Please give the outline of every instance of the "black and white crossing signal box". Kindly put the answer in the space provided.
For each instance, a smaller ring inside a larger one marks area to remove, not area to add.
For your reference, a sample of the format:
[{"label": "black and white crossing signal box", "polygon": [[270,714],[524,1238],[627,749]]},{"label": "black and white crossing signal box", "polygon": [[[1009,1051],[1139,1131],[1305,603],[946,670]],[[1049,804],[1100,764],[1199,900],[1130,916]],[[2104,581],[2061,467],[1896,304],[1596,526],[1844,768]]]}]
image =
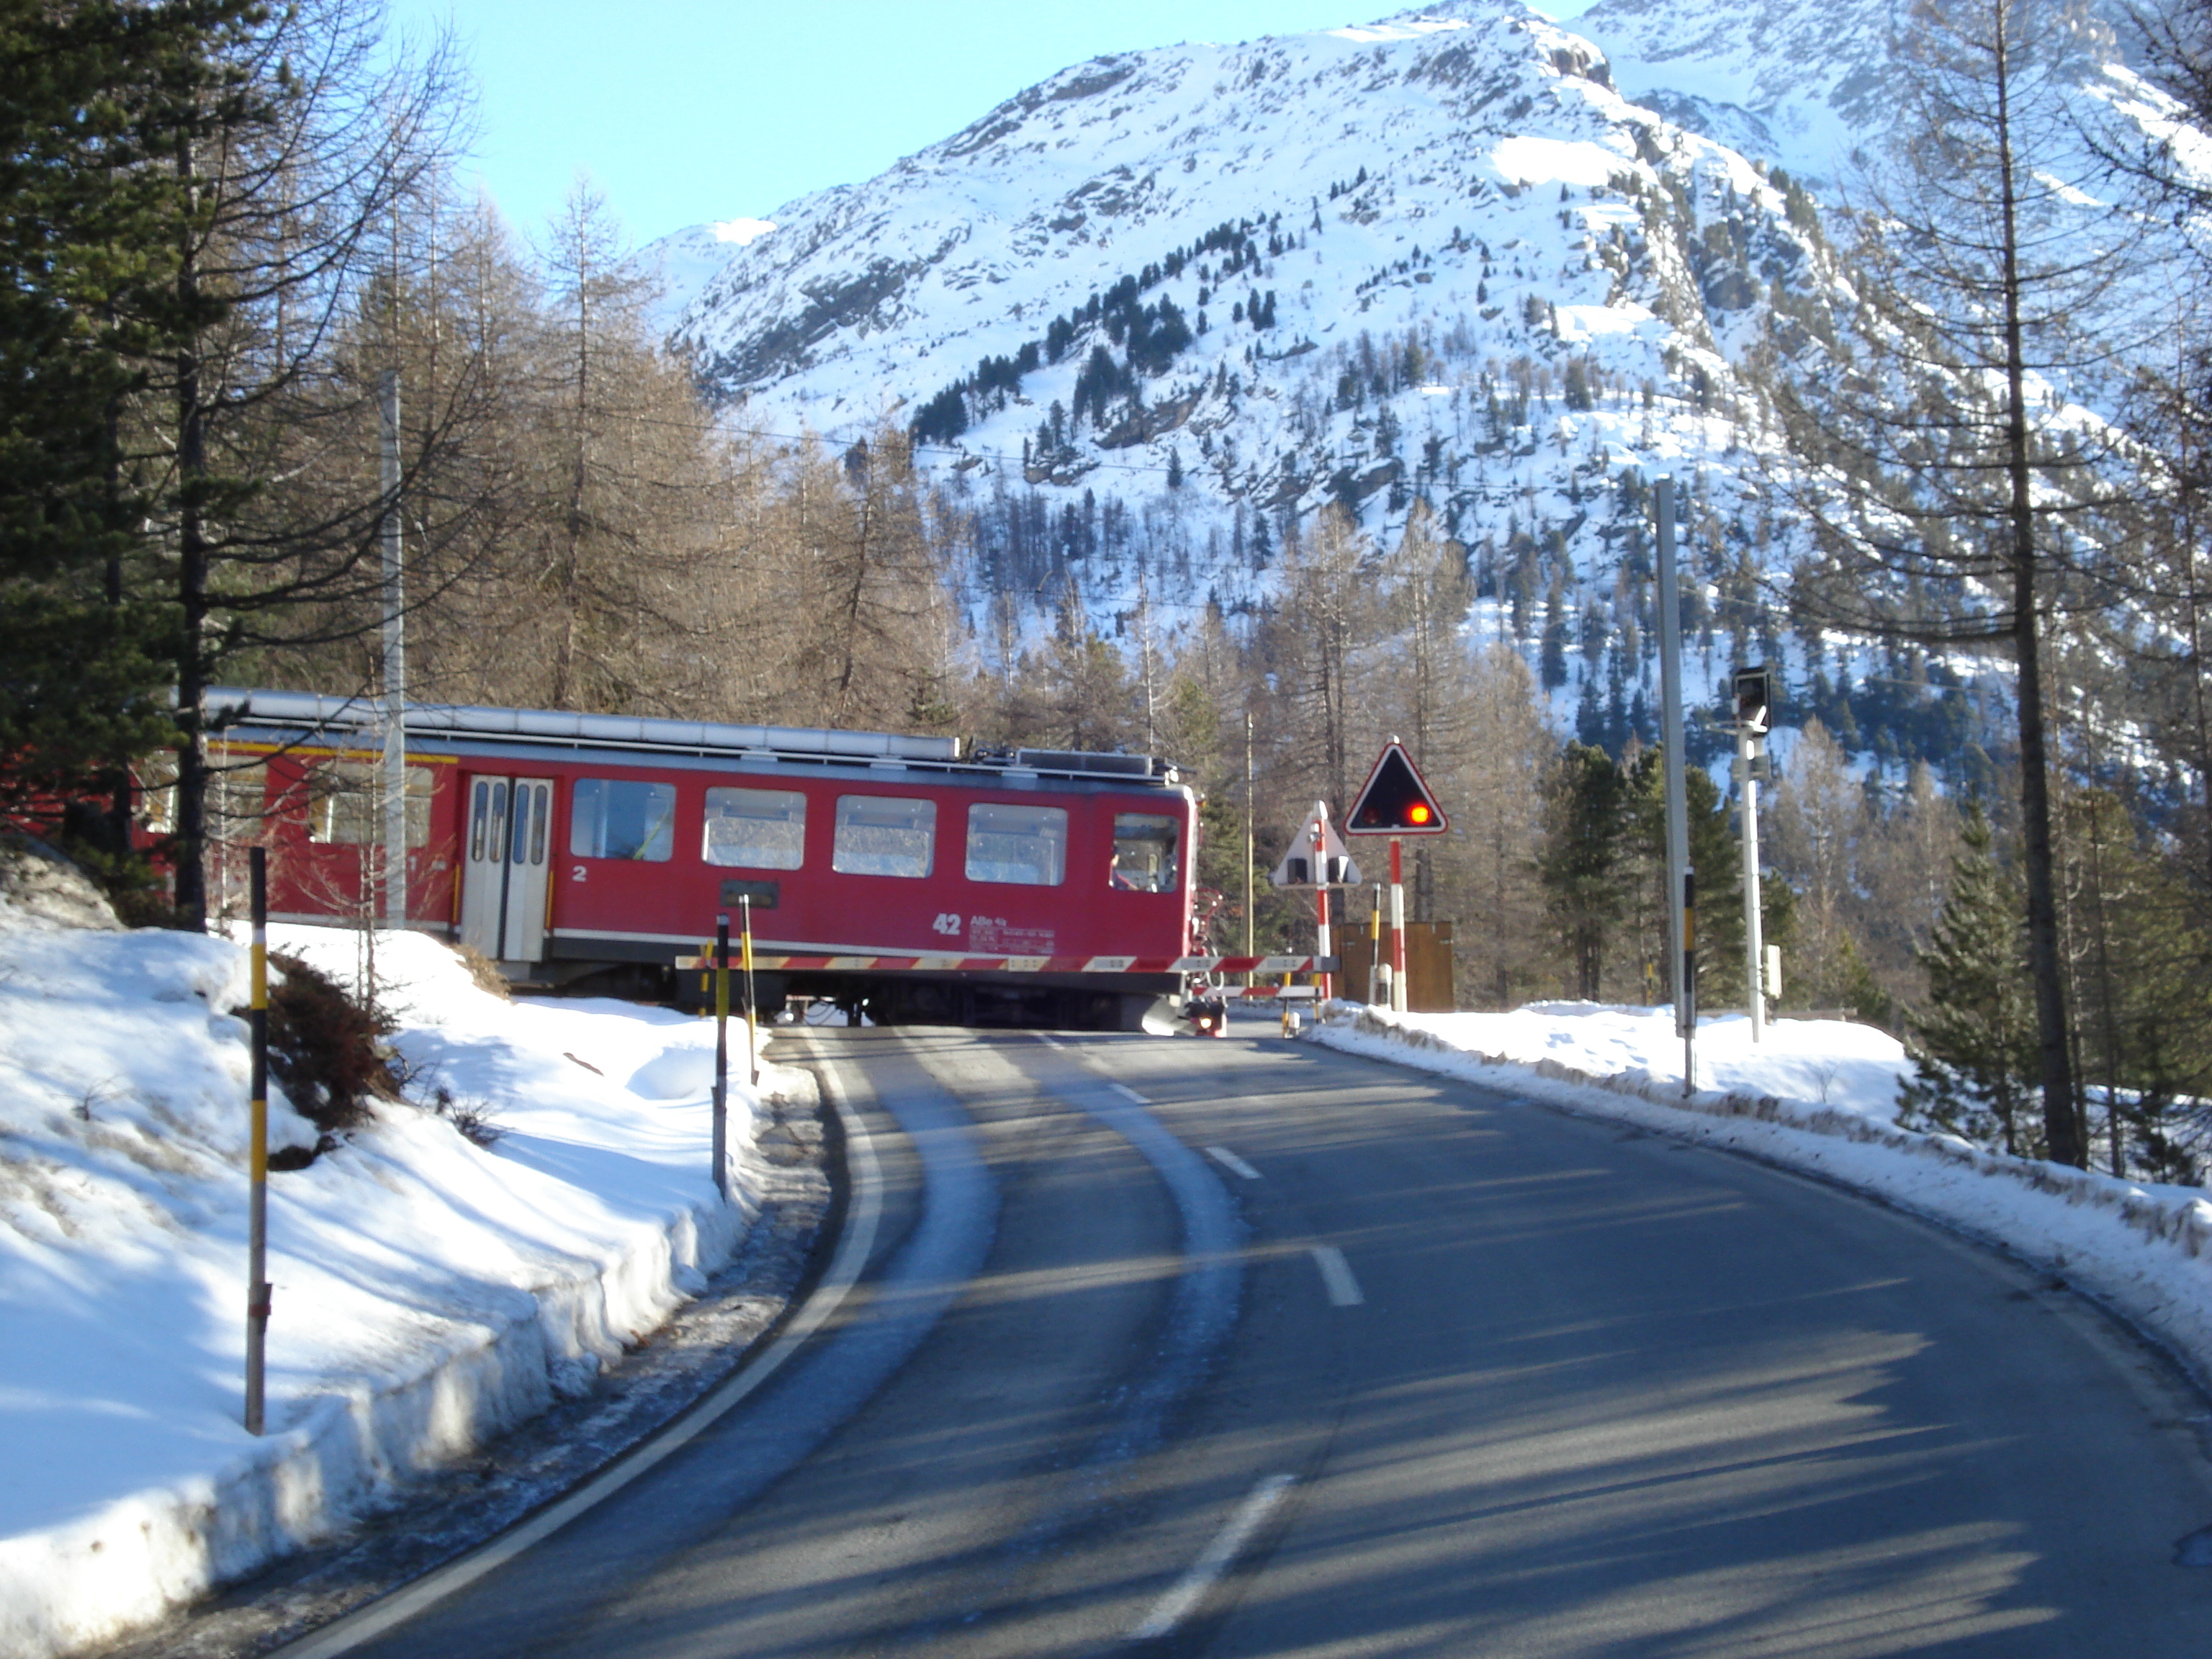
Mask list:
[{"label": "black and white crossing signal box", "polygon": [[1342,824],[1346,833],[1393,836],[1440,835],[1449,831],[1449,821],[1402,745],[1394,739],[1385,747]]},{"label": "black and white crossing signal box", "polygon": [[1275,887],[1342,886],[1360,884],[1364,877],[1320,802],[1316,808],[1299,830],[1285,855],[1269,876]]},{"label": "black and white crossing signal box", "polygon": [[1770,666],[1762,665],[1735,670],[1732,687],[1737,726],[1756,734],[1766,732],[1771,726],[1773,678]]}]

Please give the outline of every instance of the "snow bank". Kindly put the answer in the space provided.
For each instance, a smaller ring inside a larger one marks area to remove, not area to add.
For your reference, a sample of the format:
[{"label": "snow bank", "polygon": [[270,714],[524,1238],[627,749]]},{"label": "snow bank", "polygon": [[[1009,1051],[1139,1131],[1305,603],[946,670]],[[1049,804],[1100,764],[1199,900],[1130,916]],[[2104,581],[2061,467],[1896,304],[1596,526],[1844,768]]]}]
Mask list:
[{"label": "snow bank", "polygon": [[1756,1046],[1742,1014],[1700,1020],[1696,1047],[1698,1081],[1716,1085],[1683,1096],[1682,1047],[1669,1010],[1547,1002],[1504,1014],[1403,1015],[1338,1002],[1311,1032],[1314,1040],[1741,1151],[1853,1188],[1999,1244],[2085,1290],[2166,1346],[2204,1383],[2212,1382],[2212,1206],[2203,1189],[2129,1182],[2063,1165],[1990,1154],[1955,1136],[1903,1130],[1895,1122],[1897,1086],[1912,1070],[1901,1046],[1881,1031],[1842,1021],[1773,1020]]},{"label": "snow bank", "polygon": [[[730,1254],[754,1212],[750,1198],[720,1203],[708,1174],[712,1024],[611,1002],[508,1003],[480,989],[447,949],[419,936],[379,936],[377,992],[403,1024],[395,1041],[420,1100],[440,1090],[501,1132],[489,1151],[465,1140],[447,1115],[392,1105],[307,1168],[270,1176],[266,1436],[240,1427],[246,1231],[246,1133],[247,954],[233,943],[195,935],[66,927],[10,897],[0,902],[0,1653],[39,1659],[109,1639],[345,1522],[394,1480],[459,1455],[592,1379],[602,1364],[656,1326]],[[276,929],[273,942],[349,979],[360,944],[348,933]],[[272,1101],[272,1146],[313,1146],[314,1127]],[[732,1146],[749,1141],[752,1101],[739,1080],[732,1086]]]}]

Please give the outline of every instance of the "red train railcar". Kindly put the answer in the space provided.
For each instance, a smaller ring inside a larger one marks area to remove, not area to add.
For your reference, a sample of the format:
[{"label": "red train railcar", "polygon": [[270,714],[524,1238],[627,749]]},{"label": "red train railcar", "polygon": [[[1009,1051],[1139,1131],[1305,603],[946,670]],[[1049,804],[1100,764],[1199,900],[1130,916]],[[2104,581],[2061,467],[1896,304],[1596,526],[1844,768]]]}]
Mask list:
[{"label": "red train railcar", "polygon": [[[799,994],[829,999],[891,1022],[1031,1023],[1133,1030],[1176,1013],[1184,976],[1167,965],[1193,955],[1196,798],[1167,763],[1149,757],[1060,751],[973,752],[952,739],[486,708],[420,706],[407,709],[408,924],[477,947],[523,983],[623,982],[668,994],[697,984],[673,968],[750,898],[763,1009]],[[270,849],[270,909],[279,918],[325,922],[378,914],[381,712],[369,703],[302,693],[222,690],[210,696],[213,758],[228,771],[228,812]]]}]

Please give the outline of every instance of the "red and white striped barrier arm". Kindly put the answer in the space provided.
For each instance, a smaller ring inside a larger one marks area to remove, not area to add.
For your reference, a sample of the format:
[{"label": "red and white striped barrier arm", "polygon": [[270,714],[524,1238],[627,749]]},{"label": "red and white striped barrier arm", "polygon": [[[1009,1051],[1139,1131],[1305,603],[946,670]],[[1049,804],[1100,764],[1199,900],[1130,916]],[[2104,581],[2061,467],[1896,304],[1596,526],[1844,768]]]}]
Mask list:
[{"label": "red and white striped barrier arm", "polygon": [[[1338,958],[1314,957],[1172,957],[1044,956],[892,956],[755,955],[756,970],[980,972],[1136,974],[1196,973],[1245,974],[1293,974],[1340,971]],[[714,965],[711,953],[677,957],[674,965],[682,969],[711,969]]]}]

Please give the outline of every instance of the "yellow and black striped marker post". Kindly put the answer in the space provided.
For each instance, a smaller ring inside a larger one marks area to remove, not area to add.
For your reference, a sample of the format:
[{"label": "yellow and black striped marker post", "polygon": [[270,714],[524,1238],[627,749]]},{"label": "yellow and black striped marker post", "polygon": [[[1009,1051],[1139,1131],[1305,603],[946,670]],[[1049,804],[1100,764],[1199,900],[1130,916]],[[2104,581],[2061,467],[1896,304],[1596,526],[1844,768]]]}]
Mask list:
[{"label": "yellow and black striped marker post", "polygon": [[758,1048],[756,1022],[757,1005],[755,995],[753,939],[750,926],[750,895],[742,893],[739,897],[745,1022],[748,1053],[749,1086],[757,1092],[759,1083]]},{"label": "yellow and black striped marker post", "polygon": [[268,1103],[268,1003],[266,848],[258,846],[250,848],[250,883],[252,916],[250,1037],[251,1063],[249,1145],[249,1295],[247,1307],[244,1425],[251,1434],[264,1432],[265,1346],[272,1288],[266,1279],[266,1214]]},{"label": "yellow and black striped marker post", "polygon": [[714,1181],[718,1194],[726,1201],[730,1196],[726,1165],[727,1145],[727,1021],[729,1011],[729,920],[726,915],[719,915],[714,958],[716,1030],[716,1051],[712,1122],[712,1152]]}]

